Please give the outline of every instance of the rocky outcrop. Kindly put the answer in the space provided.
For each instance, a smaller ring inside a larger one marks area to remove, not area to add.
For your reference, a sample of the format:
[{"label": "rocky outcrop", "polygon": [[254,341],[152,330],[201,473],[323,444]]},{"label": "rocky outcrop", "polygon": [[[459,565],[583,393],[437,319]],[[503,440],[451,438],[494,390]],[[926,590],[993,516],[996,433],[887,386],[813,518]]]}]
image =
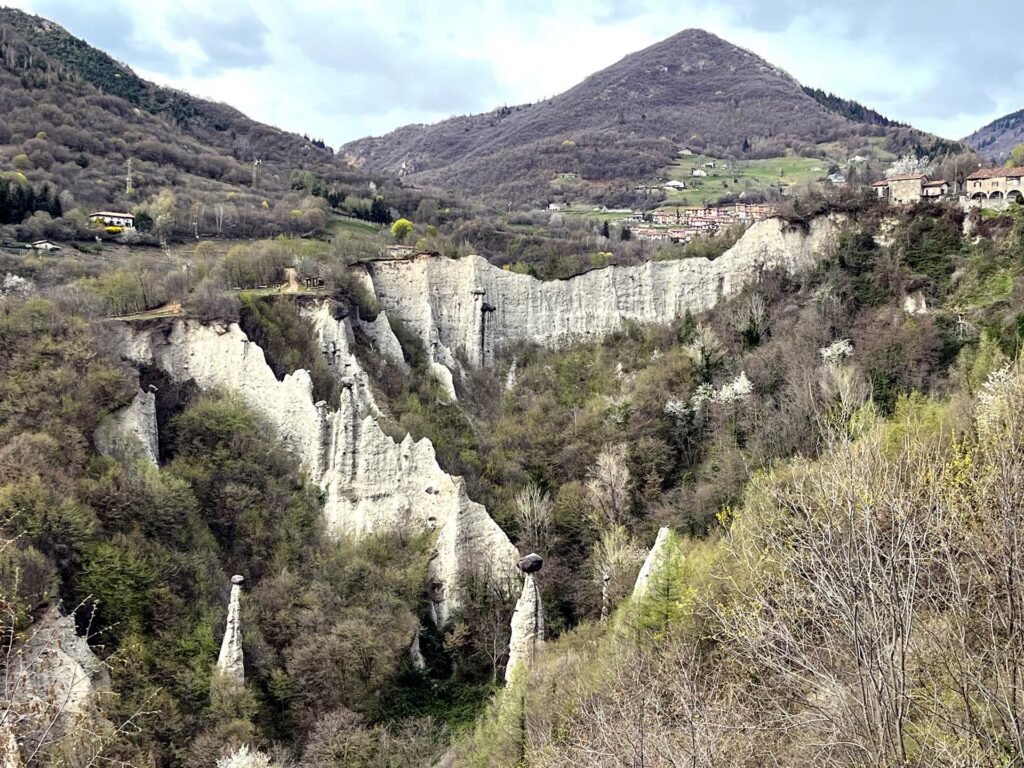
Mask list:
[{"label": "rocky outcrop", "polygon": [[225,630],[217,662],[218,671],[229,678],[240,683],[244,683],[244,662],[242,644],[242,634],[240,616],[241,585],[244,577],[236,575],[231,578],[231,586]]},{"label": "rocky outcrop", "polygon": [[830,248],[839,228],[833,220],[821,217],[802,230],[773,219],[753,225],[733,248],[717,260],[691,259],[596,270],[569,280],[544,282],[493,267],[480,257],[453,259],[426,257],[410,261],[375,262],[355,268],[355,278],[375,294],[383,310],[371,323],[333,313],[327,302],[307,312],[322,352],[343,387],[337,409],[324,402],[314,402],[310,374],[300,369],[278,381],[260,350],[236,325],[217,326],[176,319],[168,329],[122,327],[122,353],[137,362],[157,365],[177,381],[193,380],[200,388],[233,391],[264,416],[324,493],[326,515],[332,530],[355,535],[387,531],[433,531],[436,535],[436,553],[430,565],[434,620],[442,626],[461,603],[465,585],[478,579],[507,595],[514,590],[516,549],[483,507],[469,498],[462,480],[441,470],[429,440],[396,442],[381,429],[368,377],[353,352],[355,322],[385,357],[401,360],[401,347],[387,318],[392,315],[424,342],[429,368],[453,398],[462,360],[472,366],[489,365],[500,351],[524,340],[554,347],[616,331],[627,321],[662,323],[712,307],[721,299],[740,290],[765,269],[797,270],[812,264]]},{"label": "rocky outcrop", "polygon": [[415,442],[409,434],[398,444],[382,430],[375,417],[379,414],[365,374],[351,350],[352,334],[346,322],[333,317],[325,304],[309,315],[329,363],[353,385],[343,389],[338,412],[326,413],[328,441],[324,444],[324,457],[315,463],[322,468],[319,483],[326,492],[325,512],[333,529],[357,535],[387,531],[437,531],[436,556],[431,562],[431,593],[435,623],[445,625],[451,613],[461,605],[461,590],[470,579],[481,579],[503,594],[509,594],[514,574],[510,565],[519,557],[516,549],[483,507],[469,498],[461,478],[449,476],[438,464],[432,444],[426,438]]},{"label": "rocky outcrop", "polygon": [[654,544],[646,557],[635,582],[632,595],[635,600],[641,598],[647,593],[651,577],[659,562],[663,558],[672,538],[672,533],[668,527],[662,527],[659,531]]},{"label": "rocky outcrop", "polygon": [[[74,616],[63,616],[55,604],[29,628],[26,640],[14,656],[5,675],[4,706],[9,707],[7,721],[27,755],[39,750],[40,754],[59,749],[65,754],[92,750],[97,742],[112,731],[112,725],[100,712],[101,699],[110,693],[110,680],[106,666],[94,655],[85,639],[77,635]],[[9,747],[12,733],[2,734]]]},{"label": "rocky outcrop", "polygon": [[920,290],[915,293],[908,295],[904,298],[903,307],[905,313],[912,316],[917,315],[925,315],[929,314],[929,309],[925,295]]},{"label": "rocky outcrop", "polygon": [[519,668],[530,668],[544,640],[544,616],[540,593],[532,574],[526,573],[521,595],[516,605],[511,624],[511,635],[508,660],[505,673],[506,682],[511,681]]},{"label": "rocky outcrop", "polygon": [[313,400],[311,378],[301,369],[278,380],[266,362],[262,349],[247,338],[237,325],[220,326],[177,320],[167,329],[136,329],[127,325],[120,326],[122,354],[139,364],[155,364],[177,381],[193,380],[201,389],[219,389],[237,392],[249,406],[260,412],[299,459],[313,481],[325,492],[325,513],[332,530],[355,535],[388,531],[436,531],[436,555],[429,564],[435,622],[442,626],[461,604],[463,588],[472,579],[481,579],[503,594],[510,594],[517,551],[483,506],[470,500],[461,479],[447,474],[439,467],[430,440],[415,441],[409,436],[397,443],[377,424],[378,411],[366,374],[351,350],[354,339],[349,319],[334,317],[327,302],[307,313],[324,356],[343,385],[338,410]]},{"label": "rocky outcrop", "polygon": [[710,309],[723,298],[735,294],[765,270],[778,269],[794,272],[812,265],[832,249],[839,230],[836,221],[822,216],[810,223],[808,230],[789,227],[778,218],[755,223],[731,249],[713,262],[702,258],[652,262],[630,267],[609,266],[567,280],[545,281],[496,268],[477,255],[455,260],[428,256],[409,261],[380,261],[365,265],[380,305],[421,338],[437,362],[458,373],[460,359],[472,366],[490,365],[498,353],[522,341],[555,348],[575,341],[597,338],[621,328],[625,322],[667,323],[690,311],[695,313]]},{"label": "rocky outcrop", "polygon": [[427,666],[426,660],[422,652],[420,642],[420,632],[418,627],[410,646],[409,652],[410,662],[415,670],[422,672],[426,670]]},{"label": "rocky outcrop", "polygon": [[123,464],[128,465],[143,461],[156,465],[158,461],[159,451],[155,393],[139,390],[130,404],[106,416],[96,430],[94,436],[94,443],[99,453],[115,459]]},{"label": "rocky outcrop", "polygon": [[387,360],[404,372],[409,372],[409,367],[405,360],[401,344],[393,331],[385,313],[381,311],[373,321],[363,321],[360,325],[378,352]]}]

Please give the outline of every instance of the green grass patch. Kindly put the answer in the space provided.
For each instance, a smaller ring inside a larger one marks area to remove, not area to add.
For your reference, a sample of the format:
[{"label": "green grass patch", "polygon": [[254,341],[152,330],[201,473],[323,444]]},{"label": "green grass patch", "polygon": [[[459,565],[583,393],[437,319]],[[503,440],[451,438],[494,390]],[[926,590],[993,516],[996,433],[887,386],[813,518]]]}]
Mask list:
[{"label": "green grass patch", "polygon": [[333,234],[345,231],[361,234],[369,234],[374,235],[378,233],[380,229],[378,225],[365,221],[357,219],[345,217],[336,217],[327,222],[326,229]]},{"label": "green grass patch", "polygon": [[[746,160],[729,160],[700,155],[682,156],[664,171],[666,178],[686,183],[686,188],[678,190],[666,189],[667,196],[663,206],[690,205],[703,205],[714,202],[724,195],[731,193],[737,196],[744,192],[762,192],[772,188],[783,192],[795,184],[824,178],[833,162],[827,159],[792,156]],[[708,176],[692,176],[695,170],[704,171]]]}]

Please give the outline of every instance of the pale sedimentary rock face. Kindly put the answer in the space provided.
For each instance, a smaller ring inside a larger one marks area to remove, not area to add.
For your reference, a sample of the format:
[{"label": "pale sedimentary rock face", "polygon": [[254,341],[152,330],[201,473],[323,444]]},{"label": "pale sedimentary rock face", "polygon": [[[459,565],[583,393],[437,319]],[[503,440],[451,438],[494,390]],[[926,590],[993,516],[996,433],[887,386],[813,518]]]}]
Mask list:
[{"label": "pale sedimentary rock face", "polygon": [[521,595],[517,603],[511,624],[511,635],[508,661],[505,674],[506,681],[510,681],[521,667],[527,668],[532,665],[545,639],[544,613],[539,589],[532,575],[527,573]]}]

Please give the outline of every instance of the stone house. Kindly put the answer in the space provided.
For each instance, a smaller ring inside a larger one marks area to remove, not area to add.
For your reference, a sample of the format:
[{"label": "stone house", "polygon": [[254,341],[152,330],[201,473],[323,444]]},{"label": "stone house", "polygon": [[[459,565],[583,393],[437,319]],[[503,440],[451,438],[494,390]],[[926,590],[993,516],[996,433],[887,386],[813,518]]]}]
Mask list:
[{"label": "stone house", "polygon": [[926,175],[921,173],[913,173],[893,176],[877,182],[872,185],[879,198],[886,198],[895,204],[908,204],[915,203],[925,200],[937,200],[947,196],[950,190],[950,184],[944,180],[938,180],[930,181]]},{"label": "stone house", "polygon": [[1024,177],[1024,167],[999,167],[980,169],[967,176],[963,193],[967,200],[977,204],[983,201],[990,201],[1004,205],[1008,202],[1014,201],[1020,203],[1024,197],[1024,186],[1021,181]]}]

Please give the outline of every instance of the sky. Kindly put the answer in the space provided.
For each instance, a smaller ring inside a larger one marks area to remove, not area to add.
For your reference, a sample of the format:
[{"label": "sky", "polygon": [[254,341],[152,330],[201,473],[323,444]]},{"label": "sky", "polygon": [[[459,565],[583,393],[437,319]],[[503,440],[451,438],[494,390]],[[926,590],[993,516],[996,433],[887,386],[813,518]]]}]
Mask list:
[{"label": "sky", "polygon": [[381,0],[371,3],[362,0],[123,0],[6,0],[6,4],[50,18],[153,81],[234,106],[257,120],[325,140],[333,146],[367,135],[380,135],[405,124],[435,122],[451,116],[541,100],[568,89],[591,73],[685,28],[700,27],[752,51],[809,85],[860,101],[890,117],[948,138],[960,138],[1003,114],[1024,108],[1024,49],[1018,33],[1024,24],[1024,3],[995,0],[983,4],[949,0],[604,0],[589,2],[522,0]]}]

